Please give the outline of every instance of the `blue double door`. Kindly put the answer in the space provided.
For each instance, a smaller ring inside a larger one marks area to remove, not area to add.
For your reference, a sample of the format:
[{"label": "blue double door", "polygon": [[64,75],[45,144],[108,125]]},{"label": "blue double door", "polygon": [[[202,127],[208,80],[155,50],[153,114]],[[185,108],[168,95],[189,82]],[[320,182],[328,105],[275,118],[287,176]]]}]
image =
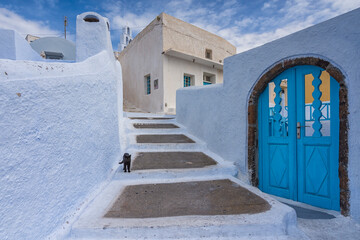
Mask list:
[{"label": "blue double door", "polygon": [[323,69],[313,66],[298,66],[285,71],[270,82],[264,92],[260,95],[258,107],[259,147],[259,188],[267,193],[328,209],[339,210],[339,198],[340,200],[338,171],[339,129],[339,84]]}]

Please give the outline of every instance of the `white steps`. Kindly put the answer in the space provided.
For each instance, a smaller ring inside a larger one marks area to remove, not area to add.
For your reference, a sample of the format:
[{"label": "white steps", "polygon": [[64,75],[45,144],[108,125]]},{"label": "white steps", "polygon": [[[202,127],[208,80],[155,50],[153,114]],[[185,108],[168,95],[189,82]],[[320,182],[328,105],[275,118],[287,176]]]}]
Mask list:
[{"label": "white steps", "polygon": [[[257,189],[246,184],[236,178],[237,170],[233,163],[224,160],[219,156],[208,150],[205,143],[191,135],[180,125],[176,123],[175,119],[160,120],[128,119],[125,122],[127,129],[125,129],[127,145],[124,151],[133,154],[137,152],[160,152],[173,151],[202,152],[214,159],[218,164],[201,168],[175,169],[143,170],[133,171],[129,173],[122,172],[122,164],[118,169],[113,179],[103,191],[90,203],[72,226],[67,239],[71,240],[120,239],[266,239],[307,239],[296,229],[296,215],[293,209],[271,198]],[[228,179],[258,195],[266,200],[271,205],[271,209],[263,213],[253,214],[203,216],[190,216],[168,217],[135,219],[107,218],[103,217],[112,205],[122,189],[130,185],[198,181],[209,181],[216,179]],[[194,140],[196,143],[166,144],[143,144],[135,142],[138,134],[183,134]],[[173,129],[138,129],[133,127],[133,123],[172,123],[181,127]],[[128,113],[128,116],[145,116],[160,117],[152,114]]]}]

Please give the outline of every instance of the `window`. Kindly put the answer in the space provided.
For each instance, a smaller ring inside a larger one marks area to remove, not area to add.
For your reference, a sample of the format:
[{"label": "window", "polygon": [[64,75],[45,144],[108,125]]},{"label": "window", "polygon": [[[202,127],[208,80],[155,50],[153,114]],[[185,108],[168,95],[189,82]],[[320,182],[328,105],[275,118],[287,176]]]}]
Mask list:
[{"label": "window", "polygon": [[129,42],[128,37],[126,37],[126,44],[130,43]]},{"label": "window", "polygon": [[154,89],[158,89],[158,79],[155,79],[154,82]]},{"label": "window", "polygon": [[130,29],[131,28],[127,27],[127,35],[130,35]]},{"label": "window", "polygon": [[146,95],[152,94],[151,93],[151,80],[150,75],[147,75],[143,78],[145,78],[145,91]]},{"label": "window", "polygon": [[212,50],[210,49],[206,49],[205,52],[205,57],[208,59],[212,59]]},{"label": "window", "polygon": [[193,76],[188,75],[184,75],[184,87],[188,87],[194,85],[192,84]]},{"label": "window", "polygon": [[215,74],[208,73],[204,72],[203,75],[203,85],[208,85],[217,83],[216,82],[216,78]]},{"label": "window", "polygon": [[99,18],[96,16],[92,15],[89,15],[85,16],[83,20],[87,22],[99,22]]}]

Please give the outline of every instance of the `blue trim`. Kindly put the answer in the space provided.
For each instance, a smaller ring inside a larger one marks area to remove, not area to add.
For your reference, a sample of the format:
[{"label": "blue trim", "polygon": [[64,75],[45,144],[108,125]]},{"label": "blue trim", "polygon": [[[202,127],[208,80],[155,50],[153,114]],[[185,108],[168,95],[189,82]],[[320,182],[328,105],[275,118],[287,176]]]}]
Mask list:
[{"label": "blue trim", "polygon": [[150,75],[146,77],[146,93],[147,95],[151,94],[151,80]]},{"label": "blue trim", "polygon": [[[319,93],[319,73],[325,70],[318,67],[305,65],[294,67],[283,72],[273,80],[275,84],[275,94],[280,95],[279,87],[282,79],[287,79],[288,96],[287,100],[288,106],[281,107],[281,98],[275,99],[275,108],[269,107],[269,87],[260,95],[258,107],[259,149],[259,188],[264,192],[306,203],[319,207],[336,210],[340,210],[340,193],[338,172],[339,164],[338,160],[339,136],[339,85],[331,76],[330,81],[331,101],[326,103],[320,101],[321,93]],[[313,95],[318,104],[305,104],[305,78],[306,74],[313,74],[315,87]],[[308,126],[316,128],[318,133],[311,136],[305,136],[305,127],[300,128],[301,136],[298,140],[296,133],[298,121],[302,127],[307,122],[314,121],[313,108],[317,108],[317,124]],[[320,132],[325,120],[330,127],[330,136],[321,136]],[[277,131],[274,125],[278,125]]]},{"label": "blue trim", "polygon": [[184,87],[188,87],[191,86],[191,77],[189,76],[184,75]]}]

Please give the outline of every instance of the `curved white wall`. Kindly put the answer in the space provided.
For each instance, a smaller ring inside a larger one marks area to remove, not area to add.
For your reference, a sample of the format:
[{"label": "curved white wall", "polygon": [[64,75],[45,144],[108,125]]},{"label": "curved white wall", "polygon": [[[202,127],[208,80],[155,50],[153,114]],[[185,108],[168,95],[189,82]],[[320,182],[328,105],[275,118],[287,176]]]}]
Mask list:
[{"label": "curved white wall", "polygon": [[262,46],[225,59],[224,70],[224,86],[217,86],[211,89],[207,87],[199,88],[185,88],[177,91],[177,120],[188,128],[190,132],[206,141],[210,149],[228,160],[235,162],[243,174],[247,175],[247,116],[248,112],[247,105],[249,96],[257,80],[273,65],[284,59],[295,58],[301,56],[307,56],[318,57],[328,61],[340,69],[345,75],[345,80],[348,88],[349,116],[349,160],[348,169],[350,184],[350,214],[360,222],[360,160],[359,143],[360,125],[356,124],[360,116],[360,80],[360,73],[359,69],[360,63],[359,53],[360,45],[360,8],[348,13]]},{"label": "curved white wall", "polygon": [[[86,196],[110,177],[121,155],[119,129],[122,118],[122,77],[120,64],[114,59],[112,50],[103,50],[80,62],[73,63],[18,61],[0,59],[0,206],[0,239],[44,239],[50,236],[57,238],[53,233],[62,227],[84,202]],[[87,53],[83,47],[82,52]]]}]

